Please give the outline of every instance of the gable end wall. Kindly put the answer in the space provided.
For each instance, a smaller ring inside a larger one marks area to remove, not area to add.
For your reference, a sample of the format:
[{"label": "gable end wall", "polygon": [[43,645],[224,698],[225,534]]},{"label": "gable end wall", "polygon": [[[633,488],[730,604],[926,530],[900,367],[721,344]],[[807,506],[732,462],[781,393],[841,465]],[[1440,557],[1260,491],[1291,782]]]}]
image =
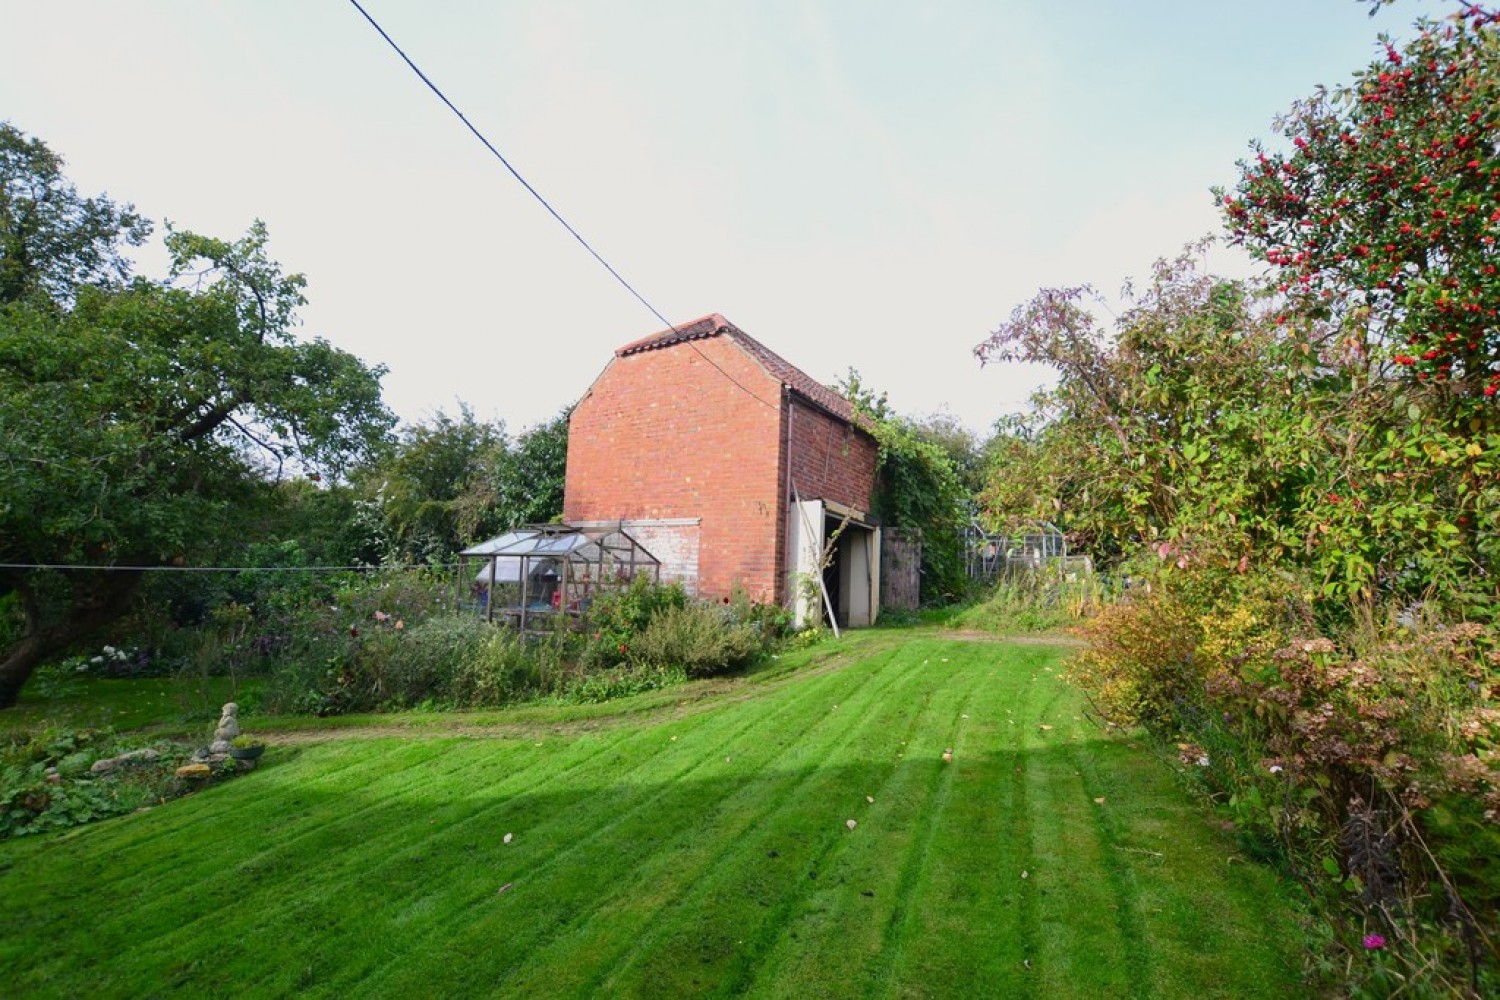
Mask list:
[{"label": "gable end wall", "polygon": [[614,358],[571,415],[563,518],[569,523],[649,519],[695,518],[699,521],[697,591],[704,598],[726,596],[737,581],[757,600],[778,598],[781,509],[779,500],[782,424],[780,383],[727,338],[717,337]]}]

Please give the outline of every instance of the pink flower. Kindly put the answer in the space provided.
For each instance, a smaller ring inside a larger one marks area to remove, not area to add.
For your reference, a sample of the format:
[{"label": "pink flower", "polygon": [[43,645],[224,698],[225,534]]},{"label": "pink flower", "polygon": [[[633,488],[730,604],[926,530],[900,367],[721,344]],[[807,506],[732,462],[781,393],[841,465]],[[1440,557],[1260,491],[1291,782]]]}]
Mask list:
[{"label": "pink flower", "polygon": [[1383,949],[1387,943],[1385,938],[1381,935],[1377,934],[1368,934],[1363,939],[1363,946],[1368,950],[1376,950]]}]

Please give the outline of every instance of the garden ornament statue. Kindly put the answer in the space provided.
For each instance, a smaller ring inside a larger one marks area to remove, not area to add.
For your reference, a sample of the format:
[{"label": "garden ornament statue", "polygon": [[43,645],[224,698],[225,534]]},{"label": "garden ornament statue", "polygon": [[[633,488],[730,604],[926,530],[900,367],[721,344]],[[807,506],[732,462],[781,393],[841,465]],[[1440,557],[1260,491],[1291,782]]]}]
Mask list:
[{"label": "garden ornament statue", "polygon": [[214,733],[214,742],[210,749],[215,753],[228,752],[230,742],[241,733],[237,718],[238,707],[236,703],[231,702],[224,704],[219,721]]}]

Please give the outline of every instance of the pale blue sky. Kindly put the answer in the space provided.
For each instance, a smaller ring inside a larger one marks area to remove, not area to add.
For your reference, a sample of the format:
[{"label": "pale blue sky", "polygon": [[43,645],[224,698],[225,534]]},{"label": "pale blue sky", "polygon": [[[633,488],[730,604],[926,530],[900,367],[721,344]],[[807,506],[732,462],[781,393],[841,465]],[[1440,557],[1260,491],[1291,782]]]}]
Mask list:
[{"label": "pale blue sky", "polygon": [[[1270,136],[1270,119],[1319,83],[1342,83],[1371,57],[1379,30],[1405,35],[1418,13],[1447,10],[1443,3],[1401,2],[1372,19],[1355,0],[1181,0],[1177,2],[685,2],[417,2],[366,0],[366,8],[551,202],[674,323],[717,311],[823,382],[854,366],[901,411],[920,415],[945,406],[976,429],[1023,404],[1039,373],[977,366],[969,350],[1037,286],[1090,282],[1107,291],[1217,225],[1208,187],[1230,182],[1251,138]],[[415,420],[463,399],[518,431],[576,400],[620,345],[661,327],[506,175],[343,0],[0,0],[0,116],[53,145],[82,189],[132,201],[148,215],[216,235],[235,236],[256,216],[268,222],[275,257],[310,278],[306,329],[389,369],[386,398],[404,418]],[[158,272],[158,255],[142,254],[143,271]]]}]

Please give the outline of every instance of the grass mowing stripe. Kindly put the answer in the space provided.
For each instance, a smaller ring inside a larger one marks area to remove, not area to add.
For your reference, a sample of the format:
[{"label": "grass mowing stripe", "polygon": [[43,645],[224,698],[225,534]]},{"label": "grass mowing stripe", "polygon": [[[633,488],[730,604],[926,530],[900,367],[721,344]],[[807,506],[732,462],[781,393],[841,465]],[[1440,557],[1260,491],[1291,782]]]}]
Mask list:
[{"label": "grass mowing stripe", "polygon": [[1074,720],[1065,728],[1069,735],[1067,764],[1080,776],[1078,811],[1091,817],[1098,850],[1099,866],[1105,874],[1114,903],[1109,904],[1118,935],[1129,957],[1126,969],[1133,995],[1142,997],[1154,995],[1158,957],[1152,936],[1147,934],[1140,905],[1140,886],[1122,851],[1124,832],[1116,821],[1116,805],[1111,803],[1108,784],[1100,775],[1095,754],[1109,750],[1107,734],[1101,733],[1093,723]]},{"label": "grass mowing stripe", "polygon": [[[453,978],[484,976],[488,985],[519,964],[542,942],[587,919],[603,900],[639,890],[643,879],[671,877],[681,865],[671,841],[652,843],[652,830],[694,828],[718,801],[733,793],[742,776],[764,770],[795,751],[801,738],[825,725],[831,704],[842,703],[847,710],[857,700],[877,698],[880,691],[868,683],[869,664],[811,685],[811,699],[798,692],[754,706],[743,706],[718,718],[697,719],[695,725],[735,725],[734,731],[707,752],[694,751],[687,740],[676,744],[676,753],[692,753],[702,768],[704,780],[688,783],[671,774],[655,776],[656,785],[641,784],[641,792],[626,816],[610,824],[584,824],[595,827],[585,839],[551,855],[516,880],[516,892],[497,903],[496,922],[505,922],[507,912],[527,905],[517,901],[524,897],[535,900],[520,921],[484,953],[486,972],[474,968],[404,969],[402,978],[382,989],[399,993],[434,975],[447,991],[464,986]],[[482,923],[452,940],[448,946],[463,950],[466,941],[490,933]],[[739,744],[732,762],[719,764],[725,749]],[[780,701],[800,715],[778,711]],[[598,883],[606,877],[611,880],[607,892]],[[639,850],[649,850],[647,857],[632,856]],[[783,734],[781,741],[770,738],[769,733]],[[543,842],[541,833],[527,841]],[[578,829],[576,818],[565,823]]]},{"label": "grass mowing stripe", "polygon": [[[1155,995],[1188,997],[1273,998],[1294,994],[1300,986],[1294,965],[1256,979],[1244,978],[1240,970],[1253,967],[1269,941],[1294,940],[1299,932],[1276,901],[1281,888],[1266,870],[1239,862],[1233,857],[1234,846],[1204,821],[1196,806],[1181,795],[1167,769],[1147,754],[1132,754],[1117,741],[1094,741],[1079,759],[1087,783],[1105,795],[1098,826],[1112,849],[1120,883],[1129,889],[1131,918],[1139,928],[1141,952],[1150,957],[1150,984]],[[1113,781],[1101,776],[1106,766]]]},{"label": "grass mowing stripe", "polygon": [[[659,929],[668,925],[659,914],[682,905],[682,900],[697,889],[708,874],[719,870],[729,855],[744,852],[744,841],[754,826],[773,824],[777,811],[813,777],[811,770],[788,771],[784,763],[782,775],[765,768],[764,789],[753,785],[724,800],[706,824],[721,842],[716,846],[708,843],[700,828],[685,834],[681,850],[697,861],[688,871],[674,866],[670,892],[653,892],[649,898],[639,900],[627,897],[611,908],[608,923],[591,924],[557,947],[576,947],[590,954],[614,955],[610,961],[601,961],[590,977],[579,985],[569,981],[568,989],[579,995],[595,995],[606,981],[652,946],[652,935],[632,935],[632,925]],[[880,722],[872,713],[861,716],[859,703],[846,701],[830,712],[827,721],[845,726],[845,733],[828,753],[829,757]],[[898,660],[885,668],[888,684],[868,694],[872,709],[901,700],[892,694],[893,686],[921,681],[912,672],[914,664],[902,668]],[[523,976],[517,983],[524,989],[527,983]],[[542,956],[527,965],[537,965]]]},{"label": "grass mowing stripe", "polygon": [[883,978],[882,959],[889,954],[887,933],[905,903],[917,866],[912,859],[924,850],[932,818],[959,764],[944,764],[941,751],[952,746],[956,761],[964,761],[971,750],[969,704],[988,678],[972,663],[953,668],[940,684],[931,684],[924,693],[922,711],[912,717],[905,739],[906,757],[889,754],[880,765],[880,779],[871,789],[875,803],[862,803],[857,837],[841,838],[839,855],[829,867],[829,877],[788,901],[783,913],[767,924],[766,939],[748,952],[724,992],[734,992],[744,986],[752,995],[796,997],[814,995],[857,995],[865,992],[869,980]]},{"label": "grass mowing stripe", "polygon": [[[1126,995],[1267,997],[1299,994],[1292,934],[1268,872],[1227,861],[1226,842],[1151,756],[1068,723],[1076,703],[1044,655],[998,644],[954,644],[914,630],[855,634],[820,664],[764,683],[730,683],[698,700],[664,699],[625,720],[601,714],[585,727],[565,725],[566,710],[536,709],[509,733],[533,737],[561,718],[568,735],[531,741],[433,739],[439,719],[421,731],[416,750],[399,739],[326,743],[282,756],[255,775],[170,807],[39,843],[0,844],[0,993],[28,996],[548,995],[595,992],[655,996],[680,994],[1011,996]],[[1059,894],[1050,859],[1062,856],[1086,891]],[[1099,932],[1074,910],[1119,906]],[[1059,925],[1078,930],[1070,944],[1051,937]],[[951,766],[937,759],[945,744],[957,751]],[[1142,961],[1134,981],[1119,962]],[[1000,876],[1023,865],[1034,877]]]},{"label": "grass mowing stripe", "polygon": [[[227,884],[238,880],[213,847],[229,843],[245,844],[245,827],[259,825],[265,817],[245,805],[254,775],[232,785],[216,788],[161,809],[77,831],[85,834],[54,845],[68,860],[55,868],[57,878],[65,884],[54,891],[62,899],[87,896],[104,911],[94,924],[80,955],[51,953],[39,971],[46,974],[49,966],[119,954],[124,942],[139,934],[168,935],[184,925],[183,910],[192,911],[198,898],[224,898]],[[129,825],[150,818],[179,831],[177,839],[150,838],[136,850],[116,851],[113,846],[120,833],[129,833]],[[55,911],[27,916],[50,923],[68,920],[68,914]],[[412,747],[419,760],[427,760],[432,755]],[[45,885],[28,887],[32,894],[50,888]],[[183,852],[183,843],[193,844],[196,849]],[[211,907],[199,917],[212,917]]]},{"label": "grass mowing stripe", "polygon": [[[212,788],[183,803],[176,832],[212,843],[235,837],[261,846],[256,854],[241,863],[252,868],[264,863],[269,854],[295,847],[306,853],[320,854],[340,846],[339,826],[359,823],[380,800],[375,797],[397,798],[432,777],[426,773],[429,767],[441,769],[447,750],[443,742],[416,744],[390,742],[373,754],[366,752],[364,756],[371,766],[354,773],[341,769],[341,781],[301,781],[309,769],[276,764],[229,786]],[[151,894],[158,897],[182,886],[195,893],[203,891],[197,869],[181,865],[174,869],[175,881],[152,880]],[[353,791],[359,792],[361,806],[353,811],[316,810],[311,807],[295,813],[304,803],[336,798],[345,802]],[[245,797],[262,800],[281,808],[256,812],[245,809]],[[124,891],[134,888],[135,879],[120,879],[114,888]],[[211,855],[203,855],[204,867],[219,869]]]},{"label": "grass mowing stripe", "polygon": [[[898,746],[897,721],[919,715],[906,697],[893,697],[880,704],[827,754],[828,760],[798,783],[796,791],[754,827],[674,911],[672,920],[656,922],[650,935],[616,974],[601,983],[600,993],[634,995],[674,995],[697,992],[727,993],[749,980],[749,970],[776,939],[782,923],[802,896],[842,876],[834,866],[840,850],[857,834],[843,824],[888,768]],[[932,675],[917,663],[908,675],[914,690],[932,686]]]},{"label": "grass mowing stripe", "polygon": [[[1152,995],[1149,974],[1150,955],[1141,946],[1137,926],[1119,920],[1121,886],[1099,876],[1118,860],[1100,841],[1095,826],[1097,807],[1088,795],[1076,761],[1081,737],[1074,714],[1080,708],[1074,698],[1050,698],[1026,728],[1032,744],[1028,781],[1036,848],[1035,867],[1029,878],[1039,898],[1039,948],[1031,963],[1041,996],[1115,996],[1144,997]],[[1086,964],[1075,959],[1087,947],[1096,959]]]},{"label": "grass mowing stripe", "polygon": [[[262,984],[276,992],[291,987],[276,980],[287,974],[283,968],[270,967],[256,958],[256,946],[264,939],[275,939],[285,924],[314,922],[326,932],[335,932],[347,918],[348,910],[358,902],[348,898],[338,912],[324,913],[303,904],[303,897],[336,894],[338,886],[374,884],[383,892],[398,890],[414,891],[440,870],[425,864],[418,845],[429,842],[422,822],[402,825],[381,824],[382,838],[360,837],[351,830],[351,849],[340,851],[330,864],[309,864],[300,881],[300,893],[284,898],[250,891],[241,898],[246,909],[257,914],[257,922],[240,929],[235,941],[235,952],[246,956],[242,963],[227,955],[218,963],[220,974],[232,973],[240,988]],[[454,763],[427,776],[429,781],[458,777],[466,784],[487,785],[487,770],[509,772],[509,756],[532,753],[531,747],[513,748],[509,755],[498,741],[451,740],[443,747]],[[455,804],[438,802],[419,812],[423,817],[452,811]],[[396,848],[406,848],[401,859],[393,860],[387,855]],[[189,937],[203,932],[201,927],[184,928]],[[269,975],[272,981],[261,983],[256,974]],[[375,745],[399,745],[394,741],[384,740]],[[282,857],[286,852],[277,850],[273,857]],[[315,946],[302,950],[313,955]],[[330,886],[327,892],[319,891],[323,884]],[[316,870],[317,880],[306,876]],[[382,859],[372,865],[371,858]]]},{"label": "grass mowing stripe", "polygon": [[[107,908],[89,936],[88,953],[116,954],[117,940],[144,933],[151,935],[154,948],[124,953],[126,967],[138,962],[154,965],[181,943],[191,950],[203,936],[215,936],[224,918],[212,901],[237,898],[265,919],[295,904],[293,896],[276,892],[265,898],[255,890],[258,883],[281,875],[302,876],[305,865],[316,864],[321,855],[290,855],[276,848],[276,831],[269,828],[278,809],[259,811],[252,805],[254,780],[248,778],[180,806],[211,808],[228,818],[220,837],[205,839],[195,831],[187,842],[196,848],[184,854],[181,842],[176,852],[158,857],[135,854],[110,857],[110,864],[139,865],[142,872],[159,876],[148,889],[135,888],[136,879],[104,879],[90,892],[105,893],[117,902]],[[412,763],[414,749],[426,750],[416,760],[431,766],[434,760],[431,747],[413,748],[394,743],[371,755],[372,759]],[[237,863],[225,864],[222,846],[255,844],[251,852],[241,852]]]},{"label": "grass mowing stripe", "polygon": [[[279,848],[273,843],[270,848],[261,850],[260,856],[271,860],[264,861],[253,858],[227,872],[219,870],[208,873],[189,889],[188,896],[195,897],[203,895],[205,891],[216,897],[226,892],[239,896],[248,905],[252,906],[261,918],[270,918],[287,905],[288,901],[276,898],[257,900],[253,892],[247,892],[235,883],[264,876],[275,869],[278,863],[288,852],[283,848]],[[186,936],[190,938],[202,933],[202,928],[195,923],[189,922],[158,939],[158,945],[166,944],[170,937]],[[216,791],[225,794],[246,791],[252,780],[246,780]],[[178,901],[163,898],[163,892],[152,893],[152,901],[170,906]],[[396,835],[406,840],[411,840],[410,825],[404,828],[397,828]],[[131,914],[132,923],[139,923],[144,912],[138,906]],[[373,755],[375,760],[391,761],[392,752]],[[386,749],[400,749],[402,744],[387,740]],[[268,837],[274,841],[274,836],[266,831],[255,831],[257,835]],[[316,889],[303,877],[304,890]],[[211,911],[206,917],[211,920],[215,917]],[[488,759],[493,755],[485,754],[480,760]],[[495,747],[496,743],[490,743],[487,749]],[[455,741],[467,745],[471,741]],[[214,855],[208,854],[208,858],[211,862]],[[404,781],[403,786],[413,784]],[[272,814],[282,811],[273,809]]]},{"label": "grass mowing stripe", "polygon": [[[525,820],[521,817],[517,829],[524,828],[523,841],[517,841],[517,847],[506,850],[510,858],[496,859],[503,868],[518,853],[525,853],[519,846],[523,843],[529,846],[551,840],[564,845],[570,839],[561,831],[574,831],[574,822],[566,817],[571,799],[567,799],[560,809],[555,807],[556,802],[563,802],[558,789],[550,789],[546,799],[538,799],[538,807],[552,814],[553,837],[549,837],[549,831],[540,822],[533,828],[525,828]],[[491,893],[495,884],[486,879],[484,887],[477,890],[477,899],[465,879],[444,888],[444,895],[450,898],[450,906],[432,907],[433,913],[451,913],[481,901]],[[422,928],[404,927],[403,952],[420,946],[424,936],[431,936],[440,941],[451,934],[439,916],[435,916]],[[661,741],[665,739],[659,726],[633,735],[633,741],[649,749],[647,756],[654,762],[660,760]],[[598,808],[601,787],[607,790],[606,780],[601,779],[590,783],[588,789],[577,789],[575,799],[591,802],[593,808]],[[441,831],[428,840],[439,840],[453,835],[451,831]],[[817,692],[815,687],[804,694],[808,697],[816,697]],[[370,901],[373,907],[381,906],[380,897]],[[479,857],[474,864],[483,865],[485,860]],[[758,717],[750,717],[751,723],[756,723]],[[459,903],[451,903],[454,897],[459,897]],[[774,721],[764,721],[769,726],[774,726]],[[729,739],[733,739],[736,735],[730,734]]]},{"label": "grass mowing stripe", "polygon": [[983,671],[985,684],[970,710],[976,720],[969,734],[970,749],[958,756],[941,812],[931,813],[922,852],[909,859],[908,886],[902,909],[885,929],[886,950],[864,981],[865,995],[925,995],[932,982],[944,982],[959,995],[1025,996],[1029,986],[1023,967],[1028,941],[1030,884],[1019,875],[1032,863],[1024,784],[1017,785],[1017,768],[1025,758],[1007,746],[1020,738],[1014,714],[1029,701],[1035,662],[1045,662],[1052,654],[1045,650],[1007,650],[1001,663],[982,662],[989,657],[976,650],[976,668]]},{"label": "grass mowing stripe", "polygon": [[[122,851],[148,846],[153,839],[165,837],[171,839],[193,834],[215,839],[222,831],[210,829],[194,830],[196,824],[210,825],[223,818],[224,810],[221,806],[227,793],[223,787],[212,787],[185,799],[174,801],[169,814],[173,822],[136,822],[134,816],[121,817],[107,826],[92,825],[68,831],[58,839],[61,844],[72,838],[100,836],[102,830],[110,829],[112,838],[111,850]],[[323,784],[347,781],[346,774],[351,769],[379,776],[385,765],[356,750],[345,754],[346,762],[339,766],[320,767],[318,771],[305,779],[304,786],[312,790]],[[254,777],[244,780],[262,783],[269,772],[278,771],[297,757],[273,753]],[[419,748],[413,747],[414,753],[425,753]]]}]

